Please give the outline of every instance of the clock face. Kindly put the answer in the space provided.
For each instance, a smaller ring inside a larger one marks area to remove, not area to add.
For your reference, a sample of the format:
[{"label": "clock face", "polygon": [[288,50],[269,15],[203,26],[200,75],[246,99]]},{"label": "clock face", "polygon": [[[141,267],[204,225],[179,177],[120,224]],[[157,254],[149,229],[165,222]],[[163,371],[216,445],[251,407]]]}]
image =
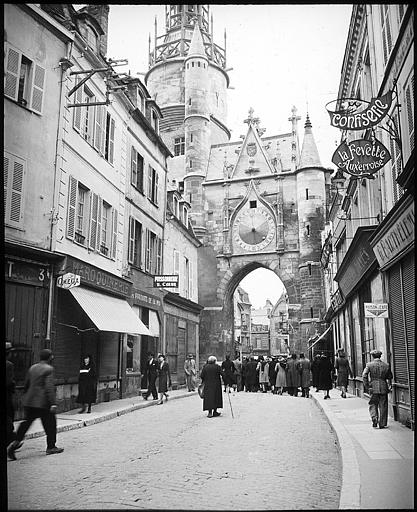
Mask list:
[{"label": "clock face", "polygon": [[234,240],[243,248],[247,250],[254,251],[261,250],[270,244],[274,236],[274,232],[275,224],[273,219],[269,212],[263,209],[255,208],[251,208],[240,213],[235,220],[233,229],[234,233]]}]

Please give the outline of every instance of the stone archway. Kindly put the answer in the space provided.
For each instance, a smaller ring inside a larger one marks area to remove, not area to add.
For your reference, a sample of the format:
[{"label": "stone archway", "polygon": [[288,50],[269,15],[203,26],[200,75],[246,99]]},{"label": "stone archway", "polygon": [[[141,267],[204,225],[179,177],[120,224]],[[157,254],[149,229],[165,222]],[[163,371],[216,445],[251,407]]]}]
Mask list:
[{"label": "stone archway", "polygon": [[[218,265],[218,284],[216,290],[216,307],[208,308],[203,313],[201,325],[203,333],[206,329],[207,338],[211,340],[206,347],[202,346],[200,350],[204,357],[210,353],[214,353],[222,359],[226,353],[232,353],[233,343],[234,318],[233,303],[233,295],[240,282],[253,271],[259,268],[264,268],[273,272],[282,282],[288,295],[290,304],[299,304],[300,300],[299,267],[299,257],[296,253],[287,255],[269,255],[261,256],[253,254],[229,258],[219,258]],[[296,338],[293,342],[298,343],[298,334],[299,312],[293,320],[294,330],[293,334]]]}]

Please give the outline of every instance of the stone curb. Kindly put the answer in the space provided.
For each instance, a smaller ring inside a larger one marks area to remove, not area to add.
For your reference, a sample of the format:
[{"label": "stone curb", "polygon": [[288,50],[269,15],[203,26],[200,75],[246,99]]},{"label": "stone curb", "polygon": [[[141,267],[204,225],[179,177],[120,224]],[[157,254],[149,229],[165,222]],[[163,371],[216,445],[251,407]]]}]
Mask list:
[{"label": "stone curb", "polygon": [[[146,402],[133,405],[107,414],[86,420],[73,420],[77,423],[73,423],[66,425],[57,426],[57,434],[63,432],[74,430],[113,419],[117,417],[134,411],[140,409],[152,406],[157,405],[156,400],[151,402]],[[45,436],[45,432],[43,431],[36,431],[32,433],[25,433],[25,439],[31,439]],[[195,395],[187,393],[175,396],[171,395],[169,399],[170,401]]]},{"label": "stone curb", "polygon": [[339,509],[360,509],[360,472],[355,450],[353,443],[349,434],[343,425],[332,412],[326,410],[325,408],[315,396],[311,395],[315,402],[324,414],[330,426],[335,433],[339,444],[342,458],[342,485],[339,504]]}]

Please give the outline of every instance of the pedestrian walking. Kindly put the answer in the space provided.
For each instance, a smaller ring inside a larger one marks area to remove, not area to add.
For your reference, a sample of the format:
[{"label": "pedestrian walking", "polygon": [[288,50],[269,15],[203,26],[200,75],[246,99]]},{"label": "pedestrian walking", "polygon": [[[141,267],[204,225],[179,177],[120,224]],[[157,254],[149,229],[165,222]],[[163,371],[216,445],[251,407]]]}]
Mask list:
[{"label": "pedestrian walking", "polygon": [[343,349],[338,349],[338,356],[335,361],[335,368],[337,371],[337,380],[336,385],[340,387],[341,393],[342,398],[346,398],[346,392],[348,385],[348,377],[354,377],[350,367],[349,362]]},{"label": "pedestrian walking", "polygon": [[320,357],[319,365],[318,370],[318,389],[324,391],[325,393],[324,399],[330,399],[329,391],[333,388],[333,380],[334,368],[331,362],[327,356],[323,352]]},{"label": "pedestrian walking", "polygon": [[272,394],[276,394],[276,386],[275,388],[277,372],[276,369],[277,361],[278,363],[277,357],[272,357],[269,362],[269,382]]},{"label": "pedestrian walking", "polygon": [[257,363],[253,357],[250,357],[249,361],[246,367],[245,382],[246,387],[248,392],[256,392],[257,390]]},{"label": "pedestrian walking", "polygon": [[243,391],[248,392],[249,391],[247,387],[246,379],[248,362],[249,362],[249,358],[246,356],[243,357],[242,365],[242,369],[241,373],[242,377],[242,390],[245,390]]},{"label": "pedestrian walking", "polygon": [[230,355],[228,354],[227,353],[225,361],[223,361],[221,366],[222,370],[222,374],[224,386],[224,392],[228,391],[229,393],[231,387],[235,381],[234,372],[235,374],[235,366],[231,360],[230,359]]},{"label": "pedestrian walking", "polygon": [[236,355],[236,357],[233,363],[235,367],[236,388],[237,392],[238,392],[243,390],[242,381],[242,363],[239,357],[239,355]]},{"label": "pedestrian walking", "polygon": [[260,389],[263,393],[267,393],[267,386],[269,383],[269,367],[268,363],[264,358],[263,356],[259,356],[259,360],[256,368],[258,376],[258,380]]},{"label": "pedestrian walking", "polygon": [[284,390],[287,386],[286,371],[286,361],[283,357],[279,357],[276,366],[276,388],[278,395],[282,395]]},{"label": "pedestrian walking", "polygon": [[25,419],[19,426],[16,433],[16,439],[9,446],[7,452],[10,459],[16,460],[15,452],[23,440],[26,433],[35,419],[40,418],[45,431],[47,444],[46,455],[63,453],[64,449],[56,446],[56,396],[54,380],[54,370],[51,364],[53,357],[52,351],[48,349],[42,349],[40,353],[40,361],[29,368],[25,381],[23,402]]},{"label": "pedestrian walking", "polygon": [[193,354],[189,353],[185,361],[184,366],[184,370],[186,377],[186,382],[189,393],[195,391],[196,383],[196,362],[193,356]]},{"label": "pedestrian walking", "polygon": [[168,388],[172,386],[170,371],[169,366],[163,354],[158,354],[158,367],[157,371],[158,379],[158,386],[159,398],[158,405],[163,403],[163,396],[165,396],[167,402],[168,400]]},{"label": "pedestrian walking", "polygon": [[312,385],[316,388],[316,392],[320,391],[319,390],[318,385],[319,365],[320,361],[320,354],[316,354],[314,357],[312,364],[311,362],[312,381]]},{"label": "pedestrian walking", "polygon": [[298,364],[298,368],[300,376],[300,381],[302,392],[302,397],[309,398],[309,394],[311,382],[311,364],[309,359],[305,357],[304,353],[300,353]]},{"label": "pedestrian walking", "polygon": [[382,429],[387,427],[388,413],[388,394],[392,389],[392,381],[393,376],[389,365],[381,360],[382,351],[378,350],[372,350],[371,353],[373,360],[367,363],[362,375],[363,379],[365,392],[369,392],[371,396],[369,403],[369,411],[373,427]]},{"label": "pedestrian walking", "polygon": [[286,372],[286,376],[288,392],[291,396],[298,397],[298,388],[300,384],[299,381],[300,381],[299,374],[297,366],[297,357],[294,352],[287,361]]},{"label": "pedestrian walking", "polygon": [[84,357],[79,371],[77,403],[83,404],[79,413],[84,413],[86,409],[86,405],[88,405],[87,413],[91,413],[91,404],[96,402],[97,388],[97,378],[95,366],[91,355],[89,354]]},{"label": "pedestrian walking", "polygon": [[[11,353],[12,349],[12,344],[9,340],[5,342],[6,356],[6,446],[9,446],[16,438],[16,433],[14,429],[14,417],[15,413],[14,400],[15,389],[14,368],[14,364],[10,360]],[[20,443],[20,446],[24,443]],[[15,451],[17,448],[15,446]]]},{"label": "pedestrian walking", "polygon": [[208,418],[220,416],[221,413],[217,412],[217,408],[223,408],[222,387],[221,379],[222,371],[220,367],[217,363],[217,358],[214,356],[209,356],[207,363],[202,369],[200,376],[204,386],[203,411],[208,411]]},{"label": "pedestrian walking", "polygon": [[143,398],[147,401],[149,397],[152,393],[153,400],[157,400],[158,398],[156,387],[156,382],[158,370],[158,363],[155,359],[153,353],[149,352],[148,355],[148,361],[146,365],[146,372],[148,384],[148,390],[144,393]]}]

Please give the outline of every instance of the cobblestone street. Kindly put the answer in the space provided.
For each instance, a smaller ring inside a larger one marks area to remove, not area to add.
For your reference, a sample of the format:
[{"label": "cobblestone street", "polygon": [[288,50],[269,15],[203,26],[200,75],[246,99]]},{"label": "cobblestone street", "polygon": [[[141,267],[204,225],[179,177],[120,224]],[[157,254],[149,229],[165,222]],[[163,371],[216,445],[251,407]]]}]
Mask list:
[{"label": "cobblestone street", "polygon": [[338,505],[341,483],[341,462],[335,436],[313,400],[268,394],[238,393],[231,396],[234,418],[231,413],[226,393],[221,417],[208,419],[202,411],[202,402],[197,395],[136,411],[105,422],[59,434],[57,444],[65,448],[64,454],[45,456],[45,437],[28,439],[17,454],[18,460],[7,463],[9,509],[129,509],[238,509],[242,510],[303,509],[336,509]]}]

